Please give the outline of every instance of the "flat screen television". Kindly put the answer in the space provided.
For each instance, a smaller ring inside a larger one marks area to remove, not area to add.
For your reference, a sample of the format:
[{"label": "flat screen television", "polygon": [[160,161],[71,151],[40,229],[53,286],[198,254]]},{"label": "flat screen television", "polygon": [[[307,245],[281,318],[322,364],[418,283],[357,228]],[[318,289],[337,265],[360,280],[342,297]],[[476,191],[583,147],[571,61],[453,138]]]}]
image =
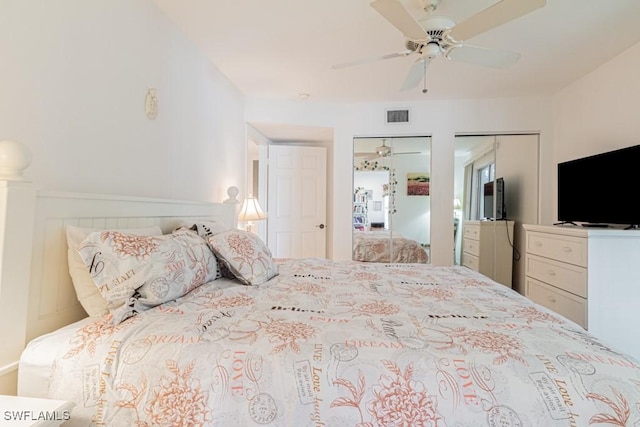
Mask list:
[{"label": "flat screen television", "polygon": [[623,224],[636,228],[640,223],[640,210],[634,200],[638,187],[638,169],[640,165],[640,145],[638,145],[564,162],[558,164],[557,187],[558,222],[563,223],[582,223],[586,226],[605,226],[609,224]]},{"label": "flat screen television", "polygon": [[[503,178],[498,178],[494,181],[490,182],[484,184],[483,192],[484,218],[489,219],[501,220],[506,219],[506,207],[505,203],[504,180]],[[494,192],[496,196],[495,201],[495,217],[494,214]]]}]

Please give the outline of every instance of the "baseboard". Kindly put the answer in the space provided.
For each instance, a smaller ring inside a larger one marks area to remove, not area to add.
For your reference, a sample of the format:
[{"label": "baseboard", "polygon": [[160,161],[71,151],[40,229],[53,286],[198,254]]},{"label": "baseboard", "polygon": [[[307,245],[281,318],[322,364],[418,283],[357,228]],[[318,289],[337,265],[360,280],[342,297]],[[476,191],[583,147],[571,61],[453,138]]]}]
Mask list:
[{"label": "baseboard", "polygon": [[18,366],[18,361],[17,361],[10,364],[0,367],[0,395],[16,395],[17,393]]}]

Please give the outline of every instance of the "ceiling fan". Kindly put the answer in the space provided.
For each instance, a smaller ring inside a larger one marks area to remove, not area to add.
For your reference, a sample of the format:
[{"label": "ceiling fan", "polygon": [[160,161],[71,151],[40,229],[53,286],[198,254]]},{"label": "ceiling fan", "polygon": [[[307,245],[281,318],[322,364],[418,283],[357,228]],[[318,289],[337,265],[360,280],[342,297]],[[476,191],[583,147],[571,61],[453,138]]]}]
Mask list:
[{"label": "ceiling fan", "polygon": [[355,152],[354,155],[357,158],[359,158],[364,161],[370,161],[379,158],[384,158],[390,156],[392,153],[392,148],[386,145],[386,139],[382,139],[382,145],[375,148],[374,152],[366,151],[368,152]]},{"label": "ceiling fan", "polygon": [[419,22],[412,16],[399,0],[375,0],[370,5],[405,36],[405,50],[373,58],[348,62],[332,66],[336,69],[399,57],[414,55],[418,56],[401,87],[401,91],[415,88],[424,78],[425,82],[423,92],[427,93],[426,82],[426,71],[431,61],[440,56],[447,59],[497,68],[503,68],[515,64],[520,58],[518,53],[468,45],[464,41],[531,12],[545,5],[546,0],[501,0],[458,24],[448,18],[434,15],[441,0],[420,0],[427,17]]},{"label": "ceiling fan", "polygon": [[382,139],[382,145],[375,148],[374,152],[358,152],[354,153],[354,157],[358,158],[362,161],[371,161],[380,158],[384,158],[388,157],[392,154],[395,156],[401,155],[420,154],[422,153],[420,151],[404,152],[397,152],[391,147],[386,144],[386,139]]}]

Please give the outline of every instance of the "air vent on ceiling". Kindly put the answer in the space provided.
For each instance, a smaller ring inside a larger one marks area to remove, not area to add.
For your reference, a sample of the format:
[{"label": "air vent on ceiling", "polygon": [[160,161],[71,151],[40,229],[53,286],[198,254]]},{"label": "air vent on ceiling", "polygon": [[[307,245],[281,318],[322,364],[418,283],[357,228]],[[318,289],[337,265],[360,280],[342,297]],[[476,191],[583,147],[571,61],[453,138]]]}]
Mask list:
[{"label": "air vent on ceiling", "polygon": [[404,109],[402,110],[387,110],[386,123],[409,123],[409,109]]}]

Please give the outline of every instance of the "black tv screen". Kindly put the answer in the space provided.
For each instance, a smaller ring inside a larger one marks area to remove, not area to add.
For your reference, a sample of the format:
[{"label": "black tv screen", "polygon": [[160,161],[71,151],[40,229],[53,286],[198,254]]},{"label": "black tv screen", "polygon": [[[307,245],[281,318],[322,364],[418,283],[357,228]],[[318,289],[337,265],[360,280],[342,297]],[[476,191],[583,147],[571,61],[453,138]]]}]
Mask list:
[{"label": "black tv screen", "polygon": [[[499,220],[506,219],[506,209],[504,193],[504,178],[499,178],[494,181],[486,183],[485,182],[483,190],[484,196],[484,218],[489,219],[494,219]],[[494,192],[496,196],[495,205],[495,217],[494,214]]]},{"label": "black tv screen", "polygon": [[558,200],[558,220],[562,222],[582,222],[586,225],[597,224],[617,224],[636,225],[640,224],[640,210],[633,200],[638,186],[638,169],[640,165],[640,145],[617,150],[569,161],[558,164]]},{"label": "black tv screen", "polygon": [[483,218],[488,219],[493,219],[493,181],[484,184],[483,189],[483,206],[484,210],[483,214]]}]

